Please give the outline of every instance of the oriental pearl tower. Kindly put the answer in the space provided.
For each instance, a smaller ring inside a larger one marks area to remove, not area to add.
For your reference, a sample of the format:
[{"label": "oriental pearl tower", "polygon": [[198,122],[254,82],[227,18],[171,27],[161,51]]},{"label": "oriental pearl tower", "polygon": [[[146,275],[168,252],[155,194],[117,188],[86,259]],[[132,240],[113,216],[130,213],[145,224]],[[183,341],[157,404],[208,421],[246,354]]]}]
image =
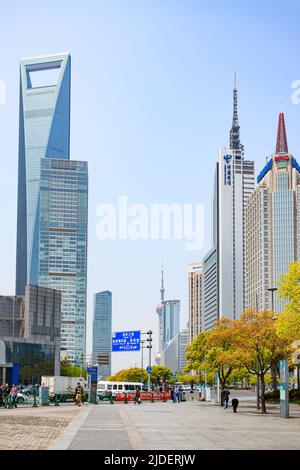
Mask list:
[{"label": "oriental pearl tower", "polygon": [[163,266],[162,264],[161,277],[161,286],[160,290],[161,296],[161,302],[156,307],[156,312],[158,316],[159,326],[158,330],[159,334],[159,338],[158,351],[155,356],[155,360],[157,365],[161,365],[162,344],[162,318],[163,306],[165,289],[164,288],[164,275]]}]

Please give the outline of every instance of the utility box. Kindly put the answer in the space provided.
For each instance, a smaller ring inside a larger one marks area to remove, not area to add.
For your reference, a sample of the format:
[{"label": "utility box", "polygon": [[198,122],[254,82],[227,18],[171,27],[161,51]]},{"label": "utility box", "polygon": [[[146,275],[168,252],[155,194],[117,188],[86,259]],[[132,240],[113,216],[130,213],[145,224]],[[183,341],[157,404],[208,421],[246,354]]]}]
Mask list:
[{"label": "utility box", "polygon": [[49,405],[49,387],[45,386],[41,386],[39,389],[39,401],[40,405],[45,406]]}]

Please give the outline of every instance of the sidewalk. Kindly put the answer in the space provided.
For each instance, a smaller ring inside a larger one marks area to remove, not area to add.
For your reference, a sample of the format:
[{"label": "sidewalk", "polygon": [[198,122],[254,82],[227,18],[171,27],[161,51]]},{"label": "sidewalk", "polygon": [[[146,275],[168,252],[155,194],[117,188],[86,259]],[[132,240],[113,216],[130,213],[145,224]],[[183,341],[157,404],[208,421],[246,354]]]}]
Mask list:
[{"label": "sidewalk", "polygon": [[84,413],[69,426],[67,431],[50,447],[54,449],[108,449],[112,450],[125,449],[177,450],[211,449],[300,449],[300,407],[296,405],[291,405],[291,419],[280,418],[278,405],[268,405],[269,414],[261,416],[253,402],[242,401],[238,409],[238,413],[234,414],[230,406],[226,411],[220,406],[205,402],[192,401],[178,404],[168,403],[150,403],[144,402],[140,405],[129,404],[101,405],[90,405],[85,409]]},{"label": "sidewalk", "polygon": [[72,420],[79,415],[81,410],[77,407],[68,405],[55,407],[54,405],[34,408],[29,406],[19,407],[16,409],[1,409],[0,414],[0,450],[47,450],[52,444],[60,435]]}]

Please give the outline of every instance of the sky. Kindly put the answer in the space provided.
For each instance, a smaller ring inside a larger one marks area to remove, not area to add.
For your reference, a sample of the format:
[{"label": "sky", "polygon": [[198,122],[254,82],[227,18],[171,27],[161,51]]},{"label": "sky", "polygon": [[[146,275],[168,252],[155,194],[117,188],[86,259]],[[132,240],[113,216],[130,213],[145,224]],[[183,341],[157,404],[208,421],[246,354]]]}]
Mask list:
[{"label": "sky", "polygon": [[[88,322],[88,353],[91,349],[91,334],[94,293],[109,289],[113,295],[113,330],[153,330],[156,351],[158,323],[155,308],[160,299],[160,274],[162,258],[165,269],[166,298],[181,299],[181,327],[185,327],[188,320],[188,263],[201,260],[211,246],[211,203],[215,165],[220,147],[227,146],[232,117],[232,99],[233,75],[236,70],[239,95],[239,118],[242,142],[245,146],[246,158],[255,160],[256,174],[262,169],[267,158],[275,149],[278,113],[284,110],[290,151],[300,160],[300,106],[292,102],[292,82],[300,80],[299,57],[300,35],[298,20],[300,9],[299,0],[273,1],[208,0],[94,0],[8,1],[0,0],[0,38],[1,44],[0,85],[5,85],[5,102],[0,100],[0,202],[1,220],[0,243],[0,294],[14,294],[15,278],[18,139],[19,61],[23,58],[70,51],[72,59],[71,110],[71,159],[88,161],[89,169]],[[97,236],[97,208],[104,203],[118,205],[119,196],[127,196],[129,204],[202,204],[204,208],[204,242],[202,247],[188,252],[185,240],[100,240]],[[140,364],[140,353],[113,353],[113,371]]]}]

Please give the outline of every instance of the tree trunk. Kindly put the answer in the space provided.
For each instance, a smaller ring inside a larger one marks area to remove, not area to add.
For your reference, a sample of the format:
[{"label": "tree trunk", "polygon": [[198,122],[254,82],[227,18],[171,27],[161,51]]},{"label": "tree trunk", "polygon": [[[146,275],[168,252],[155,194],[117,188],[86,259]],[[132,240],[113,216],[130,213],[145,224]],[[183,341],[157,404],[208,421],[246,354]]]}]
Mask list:
[{"label": "tree trunk", "polygon": [[266,414],[265,394],[265,379],[264,374],[260,374],[261,390],[261,412],[262,414]]}]

